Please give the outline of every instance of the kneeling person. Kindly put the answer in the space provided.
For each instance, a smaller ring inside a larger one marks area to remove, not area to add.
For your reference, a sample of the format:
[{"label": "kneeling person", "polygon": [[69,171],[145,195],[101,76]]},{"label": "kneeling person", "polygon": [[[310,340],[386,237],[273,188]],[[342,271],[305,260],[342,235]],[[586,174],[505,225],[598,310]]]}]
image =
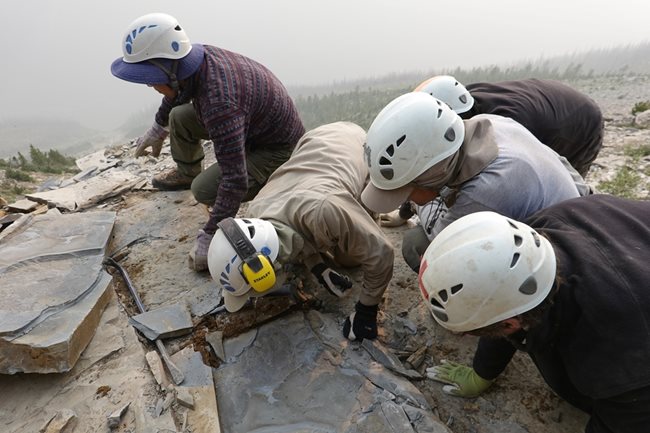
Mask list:
[{"label": "kneeling person", "polygon": [[646,432],[650,421],[650,278],[648,271],[650,238],[650,202],[626,200],[598,194],[565,201],[535,213],[523,223],[492,212],[479,212],[460,218],[442,231],[427,249],[420,267],[420,288],[426,303],[439,324],[453,332],[465,332],[480,336],[472,367],[447,363],[427,369],[430,378],[448,383],[443,390],[452,394],[468,397],[476,396],[486,389],[506,367],[517,349],[527,352],[550,387],[562,398],[591,415],[585,432]]},{"label": "kneeling person", "polygon": [[[325,288],[337,296],[343,295],[352,285],[349,279],[326,265],[324,257],[329,256],[340,266],[362,266],[363,286],[354,312],[347,319],[342,332],[351,341],[377,337],[376,318],[379,304],[392,276],[394,255],[393,247],[359,199],[368,178],[368,172],[364,159],[365,131],[357,125],[347,122],[338,122],[319,127],[305,134],[299,141],[290,159],[277,169],[247,208],[242,219],[234,219],[246,238],[250,240],[256,256],[265,256],[270,263],[303,262]],[[252,296],[268,293],[268,289],[257,291],[253,281],[246,282],[239,269],[243,259],[236,255],[221,223],[208,251],[208,264],[212,276],[222,288],[227,310],[236,311]],[[254,269],[262,269],[254,259],[253,266],[241,266],[244,272],[265,279],[263,271],[258,274]]]}]

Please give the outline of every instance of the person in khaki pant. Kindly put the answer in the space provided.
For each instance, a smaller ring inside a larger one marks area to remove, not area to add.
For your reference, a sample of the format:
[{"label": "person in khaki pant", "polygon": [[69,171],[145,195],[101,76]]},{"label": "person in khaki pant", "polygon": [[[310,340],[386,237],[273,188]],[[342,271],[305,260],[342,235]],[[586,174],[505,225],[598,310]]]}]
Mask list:
[{"label": "person in khaki pant", "polygon": [[[363,284],[353,313],[349,315],[343,327],[343,335],[350,340],[376,339],[378,306],[392,276],[394,256],[393,247],[371,214],[361,203],[360,195],[368,179],[368,171],[364,161],[365,131],[357,125],[347,122],[337,122],[321,126],[305,134],[298,143],[290,159],[273,173],[266,184],[249,204],[243,218],[237,218],[236,222],[255,250],[277,264],[299,262],[305,264],[328,291],[337,296],[343,296],[353,285],[349,279],[325,263],[329,260],[342,267],[361,266],[363,273]],[[227,310],[235,311],[242,307],[250,297],[261,295],[255,288],[255,279],[244,280],[241,270],[243,259],[228,239],[227,228],[222,228],[215,234],[208,253],[208,263],[211,275],[221,288]]]},{"label": "person in khaki pant", "polygon": [[[144,155],[150,147],[152,156],[158,156],[164,140],[169,136],[172,156],[178,167],[155,176],[152,181],[154,187],[163,190],[191,189],[197,200],[211,207],[209,220],[198,232],[195,244],[190,253],[190,266],[197,271],[207,270],[207,249],[219,222],[225,218],[235,216],[241,203],[253,197],[276,168],[288,159],[295,144],[305,131],[296,108],[286,89],[275,75],[261,64],[240,54],[209,45],[191,43],[185,31],[174,17],[160,13],[151,13],[136,19],[126,30],[122,46],[123,55],[112,63],[111,72],[117,77],[126,81],[149,85],[164,96],[152,126],[137,142],[136,156]],[[203,149],[201,143],[204,138],[213,142],[217,163],[202,172]]]}]

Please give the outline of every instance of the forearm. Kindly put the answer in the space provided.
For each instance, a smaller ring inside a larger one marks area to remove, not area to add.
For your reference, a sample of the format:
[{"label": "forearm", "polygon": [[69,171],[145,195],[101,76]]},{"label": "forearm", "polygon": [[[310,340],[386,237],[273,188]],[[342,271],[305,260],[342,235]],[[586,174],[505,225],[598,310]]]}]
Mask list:
[{"label": "forearm", "polygon": [[479,341],[474,357],[473,363],[473,367],[477,374],[484,379],[488,380],[492,380],[499,376],[505,369],[516,352],[516,348],[507,340],[502,338],[487,338],[481,337]]},{"label": "forearm", "polygon": [[218,223],[225,218],[230,217],[235,217],[247,190],[247,179],[243,178],[236,182],[227,182],[222,181],[219,186],[214,204],[210,212],[210,216],[203,229],[207,234],[213,234],[216,232]]},{"label": "forearm", "polygon": [[169,115],[173,106],[172,102],[168,97],[164,97],[155,116],[155,121],[159,126],[167,127],[169,123]]}]

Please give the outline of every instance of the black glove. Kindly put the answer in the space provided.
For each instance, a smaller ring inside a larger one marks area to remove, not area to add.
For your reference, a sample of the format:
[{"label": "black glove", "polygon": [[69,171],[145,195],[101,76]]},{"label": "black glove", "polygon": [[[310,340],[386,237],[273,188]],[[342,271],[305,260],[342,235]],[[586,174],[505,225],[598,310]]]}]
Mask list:
[{"label": "black glove", "polygon": [[415,214],[415,210],[411,202],[410,201],[406,201],[399,207],[398,211],[399,217],[405,220],[409,219]]},{"label": "black glove", "polygon": [[343,335],[348,339],[354,341],[361,341],[365,338],[370,339],[375,339],[377,336],[377,318],[378,306],[367,306],[357,302],[355,306],[355,311],[346,320],[343,327]]},{"label": "black glove", "polygon": [[319,263],[311,269],[312,274],[318,279],[319,283],[335,296],[340,297],[344,296],[346,290],[350,289],[352,286],[352,282],[349,277],[339,273],[328,267],[323,263]]}]

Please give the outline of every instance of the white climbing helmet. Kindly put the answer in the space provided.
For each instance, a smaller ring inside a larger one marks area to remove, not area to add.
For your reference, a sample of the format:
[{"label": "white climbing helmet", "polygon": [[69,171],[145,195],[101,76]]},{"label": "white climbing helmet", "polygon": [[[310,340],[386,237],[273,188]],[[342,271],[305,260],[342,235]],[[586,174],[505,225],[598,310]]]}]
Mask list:
[{"label": "white climbing helmet", "polygon": [[163,13],[151,13],[138,18],[128,26],[122,39],[122,56],[111,63],[111,71],[113,75],[126,81],[150,85],[163,84],[169,84],[172,88],[177,89],[179,84],[179,80],[183,80],[195,73],[203,62],[205,50],[203,44],[191,44],[188,36],[175,18]]},{"label": "white climbing helmet", "polygon": [[[216,232],[209,247],[207,258],[209,271],[213,279],[222,289],[222,293],[228,311],[237,311],[245,303],[253,289],[241,269],[246,265],[225,234],[224,229],[220,228]],[[265,220],[256,218],[233,218],[234,221],[255,250],[255,254],[260,254],[266,257],[272,265],[278,256],[279,248],[279,241],[276,230],[271,223]]]},{"label": "white climbing helmet", "polygon": [[127,63],[136,63],[146,60],[159,58],[172,59],[179,59],[184,57],[191,51],[192,47],[188,36],[175,18],[163,13],[151,13],[140,17],[130,24],[126,31],[122,42],[123,60]]},{"label": "white climbing helmet", "polygon": [[406,185],[432,166],[455,153],[460,147],[463,141],[465,131],[462,119],[444,103],[422,92],[412,92],[397,97],[381,110],[369,128],[365,148],[366,159],[372,184],[381,190],[393,190]]},{"label": "white climbing helmet", "polygon": [[449,105],[453,111],[459,114],[465,113],[471,109],[474,103],[474,99],[466,88],[452,76],[446,75],[435,76],[423,82],[416,87],[414,91],[425,92]]},{"label": "white climbing helmet", "polygon": [[542,302],[551,290],[555,280],[556,264],[555,255],[550,242],[525,224],[492,212],[477,212],[458,219],[442,231],[427,248],[422,260],[419,273],[420,291],[434,318],[443,327],[456,332],[465,332],[484,327],[528,311]]}]

